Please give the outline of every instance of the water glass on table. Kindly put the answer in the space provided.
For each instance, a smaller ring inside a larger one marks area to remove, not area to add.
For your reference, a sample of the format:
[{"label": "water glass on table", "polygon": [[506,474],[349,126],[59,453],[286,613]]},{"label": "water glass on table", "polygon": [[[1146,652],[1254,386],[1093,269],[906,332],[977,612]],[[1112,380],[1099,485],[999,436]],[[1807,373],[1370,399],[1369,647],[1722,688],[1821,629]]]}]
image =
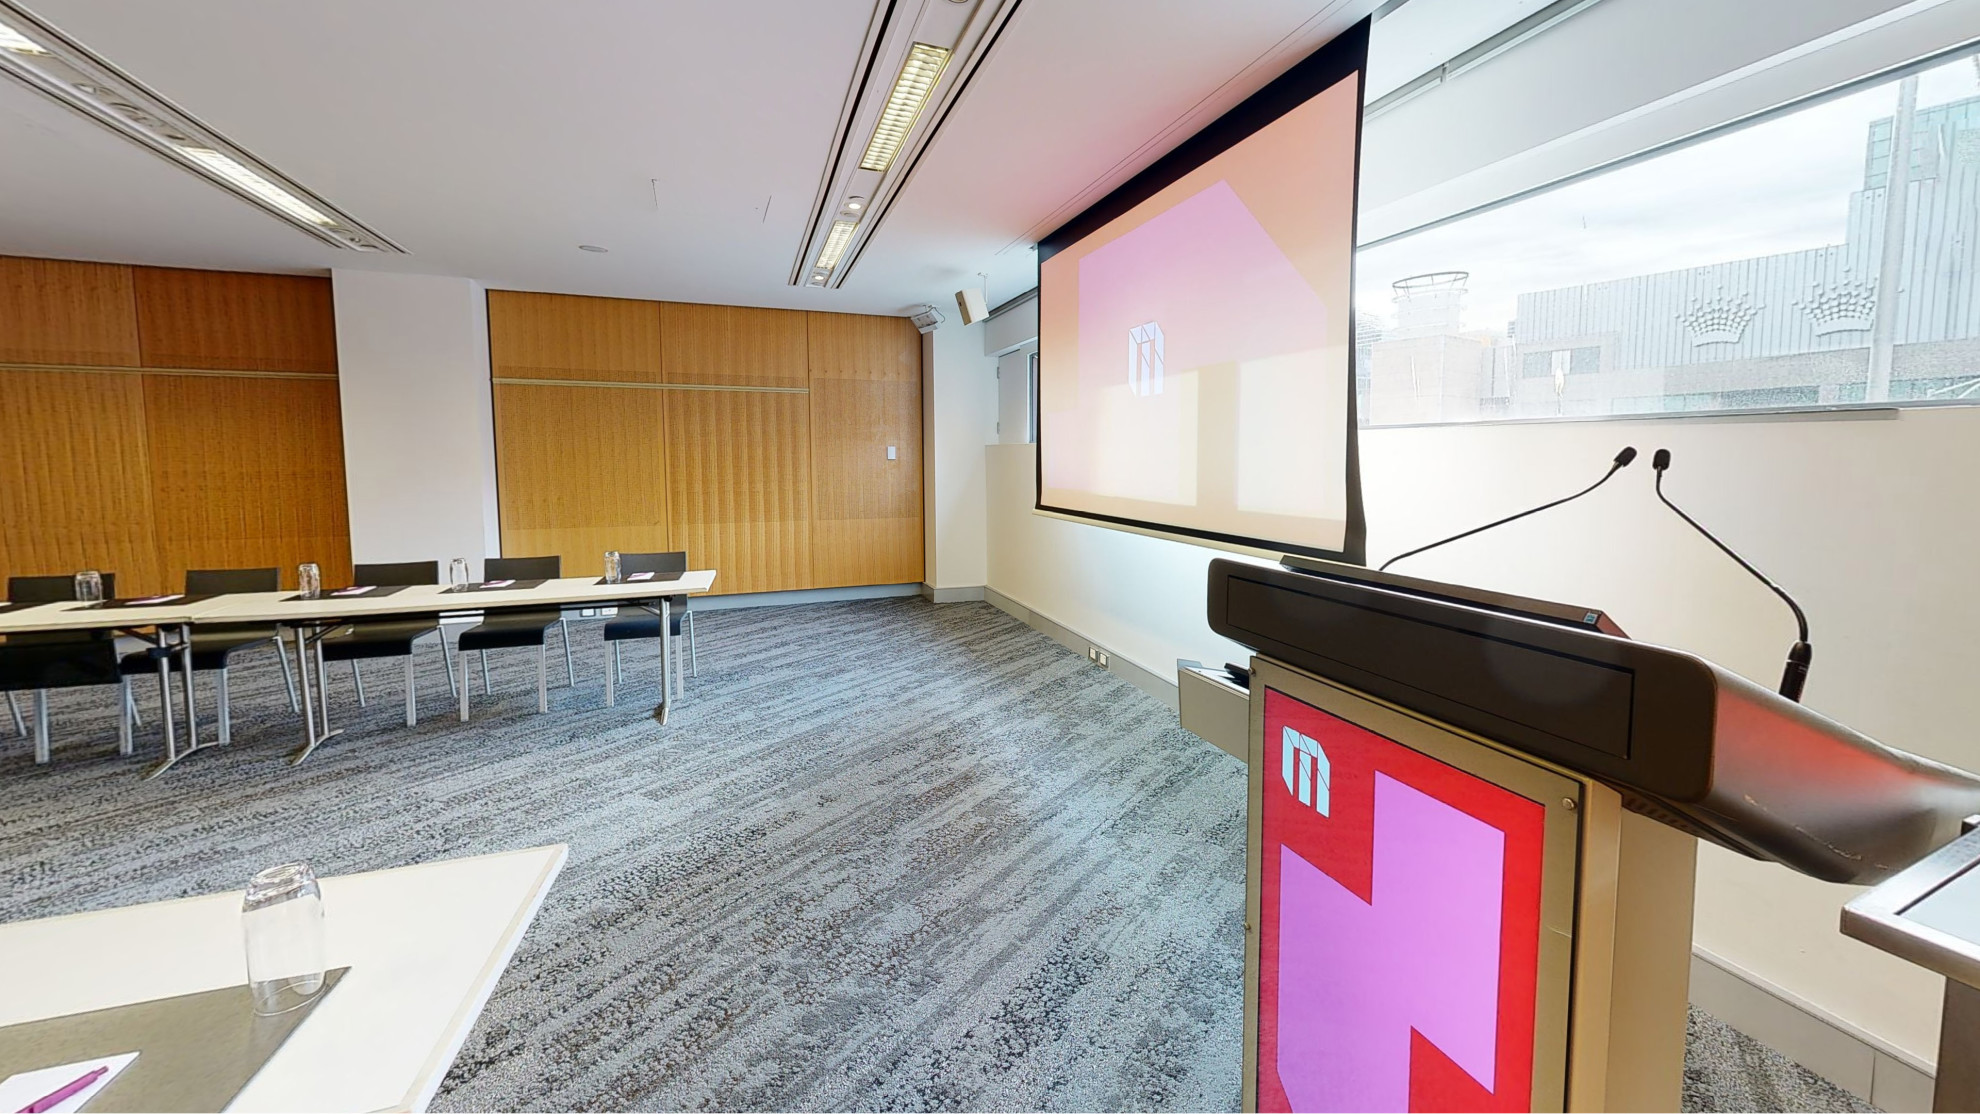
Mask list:
[{"label": "water glass on table", "polygon": [[324,908],[317,878],[307,862],[293,862],[264,870],[252,876],[243,899],[242,918],[249,984],[256,1014],[269,1017],[303,1006],[321,992],[325,983],[326,951]]},{"label": "water glass on table", "polygon": [[468,561],[464,558],[457,557],[450,562],[449,576],[450,582],[454,591],[464,591],[470,582]]},{"label": "water glass on table", "polygon": [[605,551],[604,558],[604,573],[603,578],[606,583],[615,584],[621,582],[621,559],[619,551]]},{"label": "water glass on table", "polygon": [[89,603],[101,602],[103,598],[103,584],[101,574],[96,570],[84,570],[76,573],[74,577],[74,596],[77,601]]},{"label": "water glass on table", "polygon": [[304,563],[298,568],[299,593],[302,599],[311,600],[321,598],[321,576],[320,567],[315,563]]}]

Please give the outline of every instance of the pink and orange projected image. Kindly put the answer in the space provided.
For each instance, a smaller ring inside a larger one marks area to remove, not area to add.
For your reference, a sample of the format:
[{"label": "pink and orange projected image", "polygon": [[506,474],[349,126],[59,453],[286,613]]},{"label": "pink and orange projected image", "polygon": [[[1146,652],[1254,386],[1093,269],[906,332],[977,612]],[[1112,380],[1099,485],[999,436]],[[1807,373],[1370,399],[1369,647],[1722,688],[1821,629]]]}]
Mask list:
[{"label": "pink and orange projected image", "polygon": [[1343,550],[1349,515],[1350,282],[1360,81],[1351,75],[1297,106],[1093,232],[1044,259],[1040,269],[1040,503],[1042,507],[1315,551]]},{"label": "pink and orange projected image", "polygon": [[1274,690],[1266,691],[1258,968],[1257,1108],[1262,1111],[1522,1111],[1531,1110],[1545,810],[1540,804]]}]

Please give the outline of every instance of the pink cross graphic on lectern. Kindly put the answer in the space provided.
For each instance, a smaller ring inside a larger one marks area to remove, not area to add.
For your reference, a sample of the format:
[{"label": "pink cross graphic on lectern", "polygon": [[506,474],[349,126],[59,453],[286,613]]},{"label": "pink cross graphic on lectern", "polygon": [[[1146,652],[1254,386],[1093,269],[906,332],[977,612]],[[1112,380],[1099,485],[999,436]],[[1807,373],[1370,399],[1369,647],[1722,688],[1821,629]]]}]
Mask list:
[{"label": "pink cross graphic on lectern", "polygon": [[1363,901],[1289,848],[1281,845],[1280,939],[1277,1072],[1295,1110],[1398,1111],[1409,1109],[1411,1031],[1419,1033],[1488,1091],[1494,1088],[1504,836],[1499,829],[1378,772],[1374,785],[1372,904]]}]

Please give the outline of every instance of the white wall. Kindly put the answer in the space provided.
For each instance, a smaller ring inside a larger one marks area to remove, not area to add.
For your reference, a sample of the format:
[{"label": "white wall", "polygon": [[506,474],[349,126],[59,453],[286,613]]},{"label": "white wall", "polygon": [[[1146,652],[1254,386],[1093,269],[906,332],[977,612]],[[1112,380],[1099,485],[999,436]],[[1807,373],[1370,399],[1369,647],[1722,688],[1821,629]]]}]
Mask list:
[{"label": "white wall", "polygon": [[340,270],[332,271],[339,363],[339,377],[353,556],[358,563],[412,560],[468,558],[477,577],[482,558],[500,553],[485,292],[469,279]]},{"label": "white wall", "polygon": [[[1816,653],[1806,698],[1811,707],[1895,746],[1969,768],[1980,768],[1980,650],[1967,632],[1980,628],[1980,594],[1972,591],[1972,554],[1980,551],[1980,508],[1968,480],[1980,472],[1980,409],[1905,410],[1896,420],[1660,420],[1374,430],[1363,433],[1362,455],[1372,561],[1573,490],[1598,476],[1621,445],[1636,444],[1645,458],[1587,500],[1413,559],[1397,571],[1605,608],[1636,638],[1695,651],[1772,686],[1794,632],[1786,608],[1653,500],[1647,457],[1660,446],[1675,454],[1666,492],[1796,595],[1809,614]],[[991,587],[1164,673],[1178,656],[1223,660],[1241,652],[1209,631],[1203,617],[1205,549],[1033,516],[1029,511],[1031,459],[1023,447],[991,447]],[[1839,935],[1838,909],[1853,892],[1708,847],[1700,857],[1697,943],[1924,1063],[1936,1054],[1938,982],[1920,970]]]},{"label": "white wall", "polygon": [[997,406],[996,358],[984,354],[984,322],[968,327],[953,318],[923,338],[925,583],[933,590],[979,588],[986,583],[986,503],[984,445],[996,440]]}]

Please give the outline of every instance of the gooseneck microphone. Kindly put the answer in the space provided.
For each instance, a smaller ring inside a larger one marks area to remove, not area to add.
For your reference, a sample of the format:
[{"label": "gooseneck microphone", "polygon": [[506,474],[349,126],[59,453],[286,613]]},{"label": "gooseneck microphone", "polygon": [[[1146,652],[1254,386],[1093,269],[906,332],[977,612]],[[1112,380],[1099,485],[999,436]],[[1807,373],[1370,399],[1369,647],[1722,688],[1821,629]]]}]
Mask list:
[{"label": "gooseneck microphone", "polygon": [[1800,701],[1812,656],[1808,624],[1803,610],[1787,592],[1734,551],[1665,496],[1661,489],[1662,480],[1671,463],[1671,452],[1667,449],[1658,449],[1653,457],[1656,493],[1659,499],[1677,515],[1747,572],[1769,588],[1791,609],[1798,626],[1798,640],[1790,650],[1785,666],[1779,691],[1779,695],[1796,702]]},{"label": "gooseneck microphone", "polygon": [[1378,567],[1377,572],[1383,571],[1398,561],[1569,502],[1593,492],[1636,458],[1637,449],[1626,446],[1615,456],[1608,472],[1594,483],[1584,489],[1565,497],[1408,551],[1391,558]]}]

